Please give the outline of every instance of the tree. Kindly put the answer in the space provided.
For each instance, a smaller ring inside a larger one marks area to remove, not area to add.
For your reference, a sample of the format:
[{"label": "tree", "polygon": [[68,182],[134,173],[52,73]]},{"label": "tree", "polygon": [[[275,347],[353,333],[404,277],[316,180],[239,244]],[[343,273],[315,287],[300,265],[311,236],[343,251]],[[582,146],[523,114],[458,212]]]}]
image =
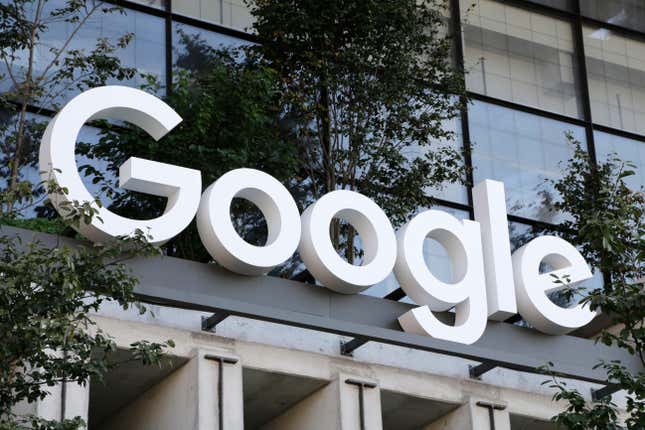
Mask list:
[{"label": "tree", "polygon": [[[564,177],[553,183],[559,197],[554,203],[555,209],[563,212],[567,217],[558,233],[579,248],[589,264],[606,274],[606,281],[603,287],[584,293],[583,303],[587,303],[592,310],[599,310],[611,317],[612,327],[600,333],[597,341],[624,349],[638,357],[645,368],[645,290],[643,284],[645,280],[645,196],[642,188],[633,191],[626,185],[625,179],[633,175],[635,166],[631,163],[623,161],[615,154],[596,166],[578,141],[568,136],[575,149],[573,157],[563,166]],[[565,382],[554,377],[550,384],[557,389],[554,399],[566,401],[567,409],[554,418],[555,422],[573,430],[581,430],[619,428],[622,424],[616,406],[608,395],[590,406],[577,390],[568,388]],[[619,362],[602,362],[597,365],[607,371],[608,382],[627,392],[626,417],[624,424],[628,429],[645,429],[645,372],[632,373]]]},{"label": "tree", "polygon": [[[58,109],[60,102],[75,92],[106,84],[109,80],[127,80],[135,77],[136,69],[123,66],[118,57],[118,50],[126,47],[133,37],[130,33],[122,35],[118,40],[98,39],[91,50],[75,48],[76,37],[91,18],[101,14],[126,13],[122,8],[96,0],[14,0],[0,3],[0,79],[2,83],[0,95],[0,161],[0,173],[5,180],[0,193],[0,216],[7,217],[19,216],[34,205],[34,199],[43,194],[29,178],[28,170],[36,167],[38,143],[47,121],[42,116]],[[65,25],[66,35],[61,39],[47,37],[48,32]]]},{"label": "tree", "polygon": [[[363,1],[333,0],[322,2],[311,0],[247,0],[254,20],[253,29],[260,43],[249,48],[249,55],[255,55],[274,71],[279,81],[281,109],[298,138],[302,175],[308,178],[308,202],[339,188],[357,191],[373,199],[383,208],[395,225],[401,224],[420,208],[429,207],[433,202],[427,190],[448,182],[461,182],[465,177],[461,152],[444,143],[454,140],[455,134],[444,124],[456,118],[465,101],[463,75],[451,62],[451,41],[442,12],[446,10],[446,2],[441,0],[411,0]],[[355,230],[336,221],[332,226],[332,241],[351,263],[360,253],[354,244]]]},{"label": "tree", "polygon": [[[97,312],[103,303],[113,301],[126,310],[134,303],[143,314],[146,308],[136,303],[133,291],[137,281],[124,264],[129,258],[158,254],[157,250],[149,244],[143,232],[139,231],[132,236],[103,245],[79,244],[75,246],[60,243],[52,247],[39,242],[25,242],[18,236],[3,234],[0,238],[0,330],[3,334],[3,341],[0,347],[0,429],[77,429],[86,426],[81,417],[60,420],[48,420],[35,416],[14,415],[14,407],[21,402],[33,402],[46,397],[51,387],[59,383],[75,382],[85,386],[92,377],[100,381],[108,369],[120,365],[111,358],[117,346],[110,336],[97,327],[91,317],[91,312]],[[144,340],[131,343],[132,360],[139,360],[145,365],[160,365],[165,348],[175,346],[171,340],[164,343],[153,343]],[[65,221],[72,224],[87,222],[96,214],[96,209],[91,202],[79,202],[68,206]],[[54,183],[47,183],[48,192],[65,192]]]}]

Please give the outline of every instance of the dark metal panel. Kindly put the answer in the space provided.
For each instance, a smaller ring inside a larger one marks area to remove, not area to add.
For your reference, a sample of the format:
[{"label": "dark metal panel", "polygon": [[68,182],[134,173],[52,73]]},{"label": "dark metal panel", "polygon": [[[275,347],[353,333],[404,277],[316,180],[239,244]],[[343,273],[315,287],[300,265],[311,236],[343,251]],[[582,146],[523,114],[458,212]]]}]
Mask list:
[{"label": "dark metal panel", "polygon": [[[129,265],[140,282],[135,291],[142,301],[195,310],[219,312],[343,335],[470,359],[520,371],[537,372],[537,368],[552,361],[554,371],[564,376],[592,382],[605,383],[606,376],[601,369],[592,369],[601,360],[619,360],[633,372],[643,371],[639,361],[625,351],[596,343],[592,340],[569,336],[549,336],[532,329],[499,322],[489,321],[486,332],[479,341],[472,345],[465,345],[400,331],[397,318],[414,306],[409,304],[363,295],[342,295],[322,287],[268,276],[248,277],[234,274],[212,264],[205,264],[168,257],[133,260]],[[27,241],[36,235],[45,245],[56,245],[57,237],[3,226],[1,234],[17,234]],[[447,322],[451,321],[452,313],[438,315]]]}]

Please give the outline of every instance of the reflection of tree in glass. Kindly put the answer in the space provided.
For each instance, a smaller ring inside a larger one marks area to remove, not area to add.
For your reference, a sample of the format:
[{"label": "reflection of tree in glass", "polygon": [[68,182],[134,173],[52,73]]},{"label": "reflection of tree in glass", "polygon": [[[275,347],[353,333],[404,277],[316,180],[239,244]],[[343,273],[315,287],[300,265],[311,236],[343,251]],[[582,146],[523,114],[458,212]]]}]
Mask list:
[{"label": "reflection of tree in glass", "polygon": [[87,49],[75,48],[80,30],[95,16],[123,12],[122,8],[97,1],[18,0],[0,3],[0,25],[3,35],[0,39],[0,105],[2,112],[0,123],[0,173],[4,179],[0,186],[0,217],[14,217],[24,215],[26,209],[34,206],[34,201],[43,193],[36,190],[37,174],[33,175],[36,162],[38,142],[46,124],[40,114],[46,115],[59,107],[59,103],[74,93],[105,84],[109,80],[127,80],[135,76],[136,70],[130,67],[124,67],[118,57],[118,51],[126,47],[134,36],[128,32],[113,40],[101,38],[94,41],[94,46]]}]

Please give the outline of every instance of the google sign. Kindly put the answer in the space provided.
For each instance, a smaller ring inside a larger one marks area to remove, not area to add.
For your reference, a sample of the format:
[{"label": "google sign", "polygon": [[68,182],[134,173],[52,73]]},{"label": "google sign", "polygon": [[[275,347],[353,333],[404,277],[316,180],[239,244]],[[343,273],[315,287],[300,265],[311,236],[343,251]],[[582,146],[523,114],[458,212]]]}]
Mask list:
[{"label": "google sign", "polygon": [[[311,274],[324,286],[339,293],[354,294],[382,281],[393,271],[403,290],[419,306],[398,317],[404,331],[471,345],[484,334],[488,319],[503,320],[519,312],[535,328],[549,334],[564,334],[589,323],[596,314],[581,304],[568,309],[554,304],[546,295],[564,286],[553,282],[555,276],[568,279],[573,286],[593,276],[582,255],[568,242],[553,236],[536,238],[511,254],[507,225],[504,189],[502,182],[485,180],[473,188],[475,221],[458,219],[442,211],[428,210],[418,214],[396,232],[382,209],[370,199],[356,192],[345,190],[332,191],[311,205],[301,214],[288,190],[272,176],[254,169],[236,169],[223,175],[202,193],[201,173],[196,170],[132,157],[120,167],[119,182],[124,189],[167,197],[165,213],[156,219],[136,220],[122,217],[104,208],[98,208],[98,217],[78,227],[79,232],[92,241],[100,242],[131,234],[137,229],[149,231],[154,244],[160,245],[177,235],[196,217],[199,234],[207,250],[218,263],[229,270],[247,276],[263,275],[284,262],[297,250]],[[44,134],[40,150],[40,166],[44,180],[53,180],[68,193],[49,196],[60,214],[66,202],[94,201],[78,173],[75,158],[75,144],[81,128],[88,120],[106,118],[123,120],[142,128],[155,139],[160,139],[182,121],[178,114],[161,100],[140,90],[119,86],[106,86],[89,90],[72,99],[50,122]],[[264,215],[269,230],[265,246],[251,245],[238,235],[231,220],[230,207],[234,198],[243,198],[255,204]],[[353,265],[342,259],[336,251],[329,236],[329,225],[335,217],[345,219],[359,232],[364,249],[363,265]],[[455,271],[454,281],[448,284],[436,278],[425,264],[422,242],[428,237],[435,239],[447,250]],[[453,309],[455,313],[455,325],[442,323],[433,313]],[[545,274],[539,270],[544,262],[553,270]]]}]

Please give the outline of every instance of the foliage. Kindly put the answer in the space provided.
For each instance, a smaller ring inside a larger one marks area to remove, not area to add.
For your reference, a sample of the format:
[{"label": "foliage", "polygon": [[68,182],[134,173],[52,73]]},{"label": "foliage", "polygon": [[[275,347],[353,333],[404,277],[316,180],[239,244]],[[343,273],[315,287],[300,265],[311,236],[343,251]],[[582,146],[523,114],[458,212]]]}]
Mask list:
[{"label": "foliage", "polygon": [[[22,215],[42,200],[37,198],[43,193],[36,188],[28,173],[36,168],[38,144],[46,123],[41,115],[58,109],[59,103],[75,92],[102,85],[112,80],[127,80],[135,77],[136,69],[122,65],[118,57],[118,50],[126,47],[133,37],[130,33],[122,35],[118,40],[98,39],[94,47],[89,50],[75,48],[76,37],[87,22],[94,16],[125,12],[119,7],[96,0],[13,0],[8,2],[0,2],[0,79],[3,83],[0,98],[0,174],[4,180],[0,192],[0,215],[4,217],[14,217]],[[47,37],[50,31],[64,32],[63,38]]]},{"label": "foliage", "polygon": [[[421,207],[429,207],[433,202],[427,190],[447,182],[459,182],[465,177],[461,153],[448,144],[456,135],[444,125],[456,117],[465,100],[462,73],[454,68],[451,61],[451,45],[442,11],[448,10],[443,0],[402,1],[395,0],[354,2],[346,0],[316,1],[248,0],[259,44],[250,48],[250,54],[258,57],[274,70],[279,80],[281,95],[281,108],[297,135],[303,169],[307,173],[310,200],[339,188],[357,191],[375,200],[395,224],[402,223]],[[341,224],[333,224],[332,237],[338,248],[345,241],[345,255],[351,262],[355,256],[353,228],[341,233]]]},{"label": "foliage", "polygon": [[[57,236],[56,243],[24,242],[4,229],[0,233],[0,333],[4,334],[0,352],[0,429],[75,429],[86,426],[82,419],[46,420],[35,416],[13,415],[16,404],[43,399],[53,385],[62,382],[88,383],[90,378],[100,379],[109,368],[119,365],[110,359],[117,346],[111,337],[96,327],[90,317],[103,303],[113,301],[128,309],[134,301],[133,289],[137,280],[122,263],[129,258],[158,252],[149,245],[143,232],[110,244],[72,246]],[[76,36],[89,19],[100,14],[123,13],[122,8],[94,0],[13,0],[0,3],[0,59],[2,91],[0,95],[0,188],[0,224],[57,234],[64,232],[68,225],[86,222],[96,216],[98,201],[69,203],[64,209],[63,219],[26,219],[25,215],[44,200],[46,192],[65,193],[51,181],[40,183],[31,178],[36,173],[38,143],[46,125],[42,115],[58,108],[58,104],[74,93],[115,80],[130,80],[137,71],[121,64],[117,52],[129,43],[133,35],[125,34],[115,41],[100,38],[91,50],[76,49]],[[132,359],[151,365],[160,364],[163,351],[173,342],[153,343],[142,340],[131,344]],[[51,37],[49,31],[65,29],[63,38]],[[146,309],[137,304],[141,312]]]},{"label": "foliage", "polygon": [[[111,354],[116,351],[116,344],[108,334],[96,327],[90,316],[92,312],[96,312],[104,302],[115,301],[126,310],[134,300],[133,290],[137,280],[121,262],[135,255],[139,256],[156,252],[147,243],[146,238],[140,233],[107,246],[91,245],[71,246],[63,243],[53,247],[39,242],[26,243],[16,237],[5,234],[0,238],[0,331],[4,334],[0,352],[0,429],[29,428],[79,428],[83,421],[78,418],[57,423],[31,416],[14,416],[11,409],[21,401],[33,402],[45,398],[51,386],[63,382],[75,382],[85,385],[91,377],[100,380],[107,370],[116,365],[111,359]],[[161,365],[161,354],[166,347],[173,345],[171,340],[163,344],[140,341],[131,345],[133,358],[147,364]]]},{"label": "foliage", "polygon": [[[134,302],[142,314],[146,309],[135,302],[133,290],[137,280],[122,263],[132,257],[158,254],[157,250],[148,243],[148,237],[139,230],[131,237],[123,238],[106,245],[83,245],[72,246],[60,242],[48,245],[37,242],[25,242],[18,236],[3,233],[0,237],[0,330],[5,335],[0,349],[0,429],[28,428],[51,429],[59,428],[74,429],[85,425],[79,417],[69,420],[47,420],[34,416],[14,416],[14,407],[21,402],[34,402],[47,396],[49,388],[59,383],[73,382],[85,384],[92,378],[100,380],[108,369],[116,365],[111,359],[111,354],[116,351],[116,345],[109,335],[96,327],[90,316],[105,302],[114,301],[127,310]],[[162,344],[139,341],[131,345],[132,357],[146,365],[161,363],[161,356],[165,348],[174,346],[171,340]],[[74,226],[91,221],[98,211],[93,202],[74,202],[65,208],[65,222]],[[43,183],[47,193],[66,193],[52,180]]]},{"label": "foliage", "polygon": [[[579,142],[568,136],[575,149],[573,157],[564,166],[564,177],[553,184],[560,198],[555,201],[555,209],[563,212],[567,217],[559,234],[579,248],[590,265],[597,268],[607,275],[605,285],[601,288],[588,292],[582,302],[588,304],[592,310],[600,310],[611,318],[613,326],[601,332],[597,341],[625,349],[645,364],[644,348],[645,344],[645,292],[643,286],[645,279],[645,229],[643,224],[645,217],[645,196],[643,189],[633,190],[626,185],[625,179],[633,175],[635,166],[631,163],[623,161],[615,154],[597,165],[593,164],[588,154]],[[551,384],[557,391],[553,399],[567,401],[567,410],[553,418],[555,422],[574,430],[605,429],[618,427],[621,422],[615,405],[609,396],[589,405],[578,391],[567,387],[566,383],[554,378]],[[634,374],[619,362],[602,362],[597,365],[607,372],[609,382],[627,392],[627,417],[624,425],[629,429],[641,429],[645,427],[645,373],[641,372]]]}]

